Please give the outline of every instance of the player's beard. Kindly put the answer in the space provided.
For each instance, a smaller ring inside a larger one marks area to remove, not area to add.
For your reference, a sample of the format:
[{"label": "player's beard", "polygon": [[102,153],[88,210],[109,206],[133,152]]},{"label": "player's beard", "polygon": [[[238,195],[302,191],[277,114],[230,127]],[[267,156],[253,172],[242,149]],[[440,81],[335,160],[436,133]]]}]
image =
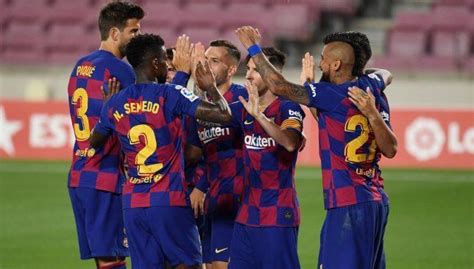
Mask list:
[{"label": "player's beard", "polygon": [[325,73],[323,72],[320,79],[320,82],[330,82],[330,77],[328,73]]},{"label": "player's beard", "polygon": [[123,58],[124,56],[125,58],[126,52],[126,50],[127,44],[121,44],[118,49],[119,49],[119,51]]}]

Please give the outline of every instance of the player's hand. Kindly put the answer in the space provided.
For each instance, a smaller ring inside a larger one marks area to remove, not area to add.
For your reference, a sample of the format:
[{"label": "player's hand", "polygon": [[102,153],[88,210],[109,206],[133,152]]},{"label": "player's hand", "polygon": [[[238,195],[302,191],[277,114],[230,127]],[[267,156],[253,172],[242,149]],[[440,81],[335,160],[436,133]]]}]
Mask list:
[{"label": "player's hand", "polygon": [[194,188],[190,195],[191,206],[194,212],[195,219],[196,218],[199,216],[199,215],[204,213],[204,205],[205,193],[198,189],[199,188]]},{"label": "player's hand", "polygon": [[348,93],[350,101],[359,109],[364,116],[370,119],[372,117],[377,115],[378,111],[375,105],[375,98],[371,91],[369,87],[367,87],[367,92],[366,92],[359,88],[355,86],[351,87],[349,87],[349,91]]},{"label": "player's hand", "polygon": [[244,83],[248,93],[248,101],[247,101],[241,96],[239,96],[239,100],[250,115],[257,119],[260,115],[259,106],[259,97],[257,88],[252,85],[248,80]]},{"label": "player's hand", "polygon": [[111,98],[110,97],[119,92],[120,88],[120,83],[114,76],[113,78],[109,78],[108,83],[108,93],[106,93],[103,87],[104,86],[101,86],[101,90],[104,102]]},{"label": "player's hand", "polygon": [[196,70],[196,81],[198,85],[198,87],[202,90],[207,91],[212,88],[217,88],[216,83],[214,75],[211,70],[209,65],[207,61],[204,61],[204,63],[200,61],[197,63]]},{"label": "player's hand", "polygon": [[239,28],[235,31],[235,32],[241,42],[246,49],[247,49],[253,45],[258,44],[260,44],[261,40],[261,35],[258,29],[255,28],[251,26],[243,26]]},{"label": "player's hand", "polygon": [[305,55],[302,59],[302,68],[300,76],[300,80],[301,84],[303,84],[307,82],[310,83],[314,82],[315,72],[315,68],[314,57],[308,52],[307,51]]},{"label": "player's hand", "polygon": [[194,45],[190,41],[189,36],[186,35],[182,35],[178,37],[175,48],[173,51],[173,59],[172,63],[174,67],[175,67],[177,71],[181,71],[189,74],[191,73],[192,63],[192,53]]},{"label": "player's hand", "polygon": [[194,45],[194,48],[192,52],[191,59],[192,64],[191,69],[191,74],[194,80],[196,81],[196,72],[197,64],[200,62],[204,63],[206,61],[205,56],[205,48],[203,44],[199,42]]}]

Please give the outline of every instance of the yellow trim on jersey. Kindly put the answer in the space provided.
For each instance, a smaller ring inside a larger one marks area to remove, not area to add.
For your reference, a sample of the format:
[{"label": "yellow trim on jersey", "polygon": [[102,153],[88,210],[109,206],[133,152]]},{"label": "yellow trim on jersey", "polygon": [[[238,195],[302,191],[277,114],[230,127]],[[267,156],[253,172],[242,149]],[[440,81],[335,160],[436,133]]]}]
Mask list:
[{"label": "yellow trim on jersey", "polygon": [[298,120],[294,119],[285,119],[287,120],[283,121],[280,127],[281,130],[284,130],[289,128],[293,128],[301,131],[302,127],[302,123]]}]

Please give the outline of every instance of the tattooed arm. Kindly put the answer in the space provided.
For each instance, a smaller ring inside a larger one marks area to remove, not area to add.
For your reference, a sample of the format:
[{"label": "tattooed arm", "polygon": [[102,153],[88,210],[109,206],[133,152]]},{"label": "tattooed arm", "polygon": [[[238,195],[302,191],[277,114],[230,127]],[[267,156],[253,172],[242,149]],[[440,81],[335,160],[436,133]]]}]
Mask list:
[{"label": "tattooed arm", "polygon": [[[257,69],[265,83],[274,94],[295,102],[305,105],[309,105],[310,101],[307,91],[304,86],[289,82],[283,76],[268,60],[262,52],[252,57]],[[258,44],[261,39],[260,34],[257,30],[250,26],[245,26],[236,30],[236,33],[242,43],[247,49],[253,45]]]},{"label": "tattooed arm", "polygon": [[220,93],[217,88],[214,77],[207,62],[203,65],[200,61],[196,68],[196,80],[198,85],[200,89],[205,90],[211,98],[213,103],[207,102],[206,100],[202,100],[196,111],[195,117],[199,119],[212,122],[223,123],[230,123],[232,120],[232,116],[227,102],[224,98]]}]

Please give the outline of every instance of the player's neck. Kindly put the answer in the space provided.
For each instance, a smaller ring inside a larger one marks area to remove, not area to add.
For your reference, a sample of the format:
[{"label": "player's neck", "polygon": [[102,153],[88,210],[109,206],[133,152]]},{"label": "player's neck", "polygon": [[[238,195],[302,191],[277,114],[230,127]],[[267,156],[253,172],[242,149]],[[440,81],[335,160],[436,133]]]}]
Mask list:
[{"label": "player's neck", "polygon": [[259,96],[259,109],[260,111],[264,111],[271,103],[273,103],[277,96],[273,94],[270,90],[267,90],[263,95]]},{"label": "player's neck", "polygon": [[116,57],[120,59],[121,59],[125,56],[121,54],[119,49],[115,46],[114,46],[107,41],[101,41],[100,48],[98,49],[107,51],[111,53]]},{"label": "player's neck", "polygon": [[335,84],[342,84],[351,81],[355,79],[355,77],[353,76],[351,71],[346,71],[348,72],[339,72],[335,74],[334,75],[331,79],[331,82]]},{"label": "player's neck", "polygon": [[229,80],[224,83],[218,86],[218,89],[221,95],[224,95],[230,88],[232,84],[232,80]]}]

